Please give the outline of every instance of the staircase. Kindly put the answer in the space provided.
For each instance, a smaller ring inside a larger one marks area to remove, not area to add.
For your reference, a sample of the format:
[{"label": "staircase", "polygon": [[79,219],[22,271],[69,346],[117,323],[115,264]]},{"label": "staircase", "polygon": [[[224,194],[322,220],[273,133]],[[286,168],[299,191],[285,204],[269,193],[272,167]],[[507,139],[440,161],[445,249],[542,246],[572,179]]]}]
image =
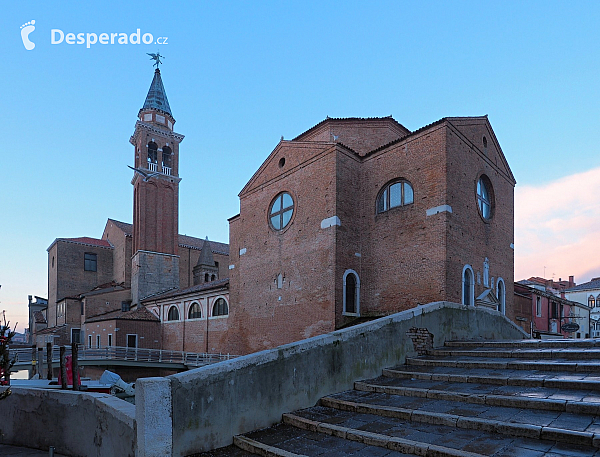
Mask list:
[{"label": "staircase", "polygon": [[234,445],[202,454],[215,457],[260,455],[265,456],[384,456],[389,457],[410,455],[431,456],[493,456],[497,457],[522,456],[600,456],[600,340],[525,340],[496,342],[447,342],[444,347],[431,350],[425,355],[407,359],[405,365],[383,370],[382,376],[375,379],[356,382],[354,389],[322,398],[317,406],[283,415],[282,424],[234,437]]}]

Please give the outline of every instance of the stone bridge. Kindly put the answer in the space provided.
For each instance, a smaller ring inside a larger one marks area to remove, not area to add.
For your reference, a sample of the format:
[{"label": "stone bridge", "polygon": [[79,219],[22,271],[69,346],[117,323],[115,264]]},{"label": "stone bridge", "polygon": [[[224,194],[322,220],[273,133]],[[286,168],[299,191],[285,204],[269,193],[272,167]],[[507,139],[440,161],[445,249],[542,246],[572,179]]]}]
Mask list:
[{"label": "stone bridge", "polygon": [[126,456],[185,456],[232,444],[234,436],[279,423],[283,414],[314,406],[320,398],[353,388],[355,381],[380,376],[383,369],[404,364],[407,358],[416,356],[452,340],[513,340],[528,337],[525,333],[497,311],[446,302],[436,302],[345,329],[260,352],[161,378],[143,378],[136,381],[136,406],[131,405],[106,395],[13,388],[13,394],[0,403],[0,417],[9,418],[0,427],[0,437],[3,443],[29,446],[47,450],[51,444],[57,451],[65,455]]}]

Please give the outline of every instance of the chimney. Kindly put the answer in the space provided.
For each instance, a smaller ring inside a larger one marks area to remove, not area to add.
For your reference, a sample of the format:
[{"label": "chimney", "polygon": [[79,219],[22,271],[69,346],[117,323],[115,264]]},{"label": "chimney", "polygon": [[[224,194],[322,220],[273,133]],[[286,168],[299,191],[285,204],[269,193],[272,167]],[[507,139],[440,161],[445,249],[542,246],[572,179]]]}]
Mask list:
[{"label": "chimney", "polygon": [[572,276],[569,276],[569,287],[574,287],[576,285],[574,281],[574,275],[570,275]]},{"label": "chimney", "polygon": [[32,304],[32,295],[28,295],[29,306],[30,305]]}]

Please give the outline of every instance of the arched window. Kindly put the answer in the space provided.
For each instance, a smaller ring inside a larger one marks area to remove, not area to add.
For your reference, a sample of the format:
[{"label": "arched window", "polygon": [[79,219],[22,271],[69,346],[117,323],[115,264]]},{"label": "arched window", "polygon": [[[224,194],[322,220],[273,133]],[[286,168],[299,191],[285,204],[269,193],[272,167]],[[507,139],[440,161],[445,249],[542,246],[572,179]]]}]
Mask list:
[{"label": "arched window", "polygon": [[353,270],[346,270],[343,277],[343,314],[359,315],[360,305],[360,280],[357,273]]},{"label": "arched window", "polygon": [[482,175],[479,179],[477,183],[477,202],[478,208],[482,217],[486,220],[490,220],[492,216],[493,199],[491,182],[487,176]]},{"label": "arched window", "polygon": [[470,265],[466,265],[463,269],[462,278],[462,303],[469,306],[474,306],[474,274],[472,269]]},{"label": "arched window", "polygon": [[228,315],[228,309],[227,302],[222,298],[218,298],[215,302],[213,306],[212,315],[213,317],[218,316]]},{"label": "arched window", "polygon": [[162,163],[163,167],[171,168],[172,166],[172,152],[170,147],[166,146],[165,145],[162,149]]},{"label": "arched window", "polygon": [[206,272],[204,278],[205,282],[209,282],[209,274],[207,273]]},{"label": "arched window", "polygon": [[600,307],[600,293],[596,298],[596,305],[594,306],[599,307]]},{"label": "arched window", "polygon": [[188,315],[188,319],[197,319],[201,318],[201,309],[198,303],[194,302],[189,309]]},{"label": "arched window", "polygon": [[504,280],[502,278],[498,278],[497,283],[497,297],[499,301],[499,310],[497,310],[503,314],[506,314],[506,303],[505,305],[506,297],[506,293]]},{"label": "arched window", "polygon": [[168,315],[167,320],[170,321],[175,321],[179,320],[179,312],[177,307],[175,306],[171,306],[168,312]]},{"label": "arched window", "polygon": [[288,225],[292,217],[294,209],[294,202],[291,195],[285,191],[276,196],[270,206],[269,215],[269,221],[272,228],[276,230],[282,230]]},{"label": "arched window", "polygon": [[211,281],[213,281],[217,278],[216,277],[213,273],[211,276]]},{"label": "arched window", "polygon": [[377,213],[382,213],[392,208],[412,204],[414,201],[414,194],[412,186],[408,181],[402,180],[394,180],[384,186],[380,192],[377,199]]},{"label": "arched window", "polygon": [[157,164],[157,153],[158,147],[156,143],[152,141],[147,146],[148,150],[147,159],[149,166],[150,170],[152,168],[150,164]]},{"label": "arched window", "polygon": [[593,295],[590,295],[588,299],[588,306],[592,308],[595,307],[595,299]]}]

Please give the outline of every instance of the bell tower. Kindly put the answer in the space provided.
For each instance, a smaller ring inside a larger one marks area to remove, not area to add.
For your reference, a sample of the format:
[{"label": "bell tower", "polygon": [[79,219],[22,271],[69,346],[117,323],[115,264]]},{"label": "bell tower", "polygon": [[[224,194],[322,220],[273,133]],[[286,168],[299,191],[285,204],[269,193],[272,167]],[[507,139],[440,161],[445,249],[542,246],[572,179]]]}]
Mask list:
[{"label": "bell tower", "polygon": [[146,297],[179,287],[178,220],[178,191],[180,179],[178,173],[179,145],[185,136],[174,132],[173,127],[175,123],[167,98],[158,66],[160,57],[157,53],[151,57],[156,60],[154,76],[144,104],[140,110],[130,142],[134,147],[134,175],[131,182],[134,187],[134,194],[132,278],[131,283],[133,304],[137,304]]}]

